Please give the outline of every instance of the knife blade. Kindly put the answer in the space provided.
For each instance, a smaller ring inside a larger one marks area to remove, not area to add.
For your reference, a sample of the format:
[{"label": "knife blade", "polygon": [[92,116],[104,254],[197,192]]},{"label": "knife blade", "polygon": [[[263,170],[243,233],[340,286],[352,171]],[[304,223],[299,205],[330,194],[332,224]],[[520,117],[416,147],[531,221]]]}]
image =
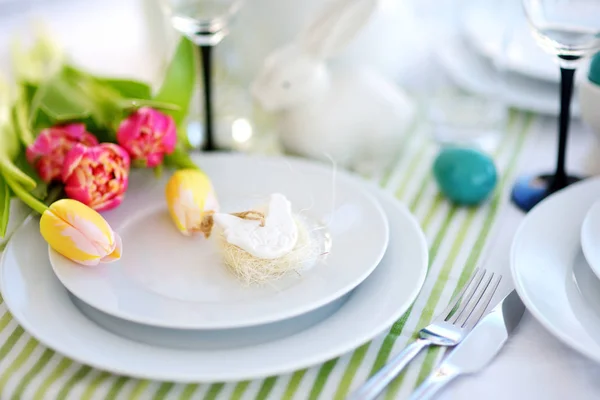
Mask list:
[{"label": "knife blade", "polygon": [[471,374],[481,370],[491,362],[499,352],[510,335],[518,325],[525,311],[525,307],[514,289],[483,318],[464,340],[457,346],[417,389],[411,396],[409,400],[424,400],[430,398],[449,382],[460,375]]}]

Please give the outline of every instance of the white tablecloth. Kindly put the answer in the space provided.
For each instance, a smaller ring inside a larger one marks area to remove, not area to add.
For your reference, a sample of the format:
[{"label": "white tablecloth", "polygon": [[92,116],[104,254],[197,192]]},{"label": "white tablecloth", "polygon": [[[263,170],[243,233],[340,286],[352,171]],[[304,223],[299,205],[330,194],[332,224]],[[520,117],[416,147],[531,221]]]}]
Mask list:
[{"label": "white tablecloth", "polygon": [[[521,324],[498,357],[487,369],[476,375],[459,379],[441,395],[440,399],[595,399],[600,397],[600,366],[592,362],[561,343],[541,326],[530,314],[526,313]],[[49,19],[60,34],[60,38],[77,50],[78,57],[87,65],[121,74],[142,73],[142,78],[153,79],[161,67],[157,64],[149,64],[144,60],[155,44],[148,42],[148,27],[138,19],[129,17],[138,10],[141,2],[135,1],[77,2],[55,0],[37,8],[39,14]],[[540,118],[535,121],[534,133],[527,143],[518,170],[523,171],[546,171],[552,169],[556,143],[556,122],[554,118],[546,119]],[[501,272],[508,278],[503,281],[502,290],[507,292],[511,287],[508,255],[513,235],[523,217],[522,213],[508,206],[500,217],[486,263],[485,267]],[[580,122],[573,126],[568,156],[569,169],[587,175],[600,173],[600,150],[594,136]],[[16,29],[23,29],[23,15],[15,12],[2,27],[1,58],[6,67],[6,42],[8,35]],[[74,16],[84,2],[88,8],[95,10],[93,20],[83,21]],[[69,24],[86,27],[87,35],[76,38],[69,38]],[[131,34],[123,37],[121,32],[111,30],[111,25],[123,26],[130,23]],[[121,10],[109,19],[101,12],[110,8]],[[402,390],[397,397],[404,398],[409,394]],[[15,212],[11,226],[19,219]],[[304,398],[303,393],[297,393],[296,398]],[[119,48],[110,48],[118,42]],[[100,34],[104,39],[98,40]]]},{"label": "white tablecloth", "polygon": [[[500,354],[489,367],[478,374],[457,380],[439,397],[444,400],[457,399],[575,399],[579,400],[596,399],[600,398],[600,366],[565,345],[547,331],[530,313],[526,312],[521,323]],[[535,127],[536,135],[525,150],[519,167],[520,171],[552,171],[557,139],[555,118],[547,118]],[[569,170],[586,175],[597,175],[600,171],[600,150],[596,137],[592,135],[589,129],[578,122],[573,128],[569,144],[568,159]],[[503,221],[487,260],[486,267],[502,272],[510,279],[505,284],[511,285],[509,255],[513,236],[524,215],[514,207],[510,207],[498,218]]]}]

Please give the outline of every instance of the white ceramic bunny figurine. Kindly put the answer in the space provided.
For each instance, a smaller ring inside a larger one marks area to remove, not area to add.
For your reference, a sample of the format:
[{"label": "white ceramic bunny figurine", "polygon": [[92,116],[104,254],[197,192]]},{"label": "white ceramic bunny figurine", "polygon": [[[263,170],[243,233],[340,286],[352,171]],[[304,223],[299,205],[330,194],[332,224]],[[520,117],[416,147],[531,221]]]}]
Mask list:
[{"label": "white ceramic bunny figurine", "polygon": [[328,4],[315,21],[290,44],[277,50],[266,59],[263,67],[251,86],[252,93],[266,111],[277,112],[281,142],[287,151],[304,156],[324,160],[332,157],[337,164],[347,168],[363,169],[365,165],[387,161],[396,154],[404,133],[414,114],[414,105],[400,88],[374,71],[363,67],[330,69],[325,61],[340,51],[360,30],[367,21],[377,5],[378,0],[333,0]]}]

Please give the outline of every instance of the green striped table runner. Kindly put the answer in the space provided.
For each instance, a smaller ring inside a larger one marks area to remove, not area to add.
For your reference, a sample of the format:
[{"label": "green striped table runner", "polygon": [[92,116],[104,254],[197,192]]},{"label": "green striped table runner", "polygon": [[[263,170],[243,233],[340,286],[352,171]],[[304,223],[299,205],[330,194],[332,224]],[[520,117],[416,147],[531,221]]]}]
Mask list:
[{"label": "green striped table runner", "polygon": [[[505,132],[494,154],[500,174],[499,187],[490,201],[479,208],[462,208],[453,206],[440,196],[431,175],[431,163],[438,149],[425,128],[419,127],[412,132],[396,164],[370,177],[410,207],[419,220],[428,240],[430,252],[429,273],[422,291],[413,305],[389,330],[350,353],[320,365],[290,374],[261,380],[222,384],[199,384],[187,385],[133,379],[112,375],[74,362],[55,353],[32,338],[13,320],[4,303],[0,304],[0,399],[182,399],[342,399],[353,389],[386,363],[390,356],[401,350],[414,336],[417,330],[428,323],[446,304],[459,287],[464,284],[476,266],[497,217],[506,203],[508,191],[515,177],[517,164],[526,142],[531,136],[533,115],[514,111],[510,115]],[[403,399],[429,373],[442,353],[437,349],[431,349],[420,356],[389,388],[384,397],[388,399]]]}]

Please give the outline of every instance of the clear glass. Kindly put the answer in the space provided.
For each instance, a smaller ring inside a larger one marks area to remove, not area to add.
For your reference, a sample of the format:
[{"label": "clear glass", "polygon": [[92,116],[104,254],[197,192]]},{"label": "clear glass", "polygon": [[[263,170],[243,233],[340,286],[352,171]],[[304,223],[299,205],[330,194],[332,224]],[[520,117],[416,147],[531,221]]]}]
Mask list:
[{"label": "clear glass", "polygon": [[582,178],[566,173],[566,151],[570,121],[570,109],[574,83],[575,70],[583,60],[600,50],[600,0],[523,0],[522,4],[530,27],[537,42],[545,51],[554,56],[561,72],[560,113],[558,121],[558,141],[555,172],[546,174],[520,177],[512,189],[512,201],[524,211],[528,211],[545,198]]},{"label": "clear glass", "polygon": [[[501,60],[486,58],[476,50],[463,29],[469,10],[473,7],[488,7],[499,13],[504,11],[504,3],[493,0],[462,0],[457,3],[448,3],[448,8],[440,12],[438,5],[434,11],[421,10],[425,13],[435,13],[430,20],[432,36],[433,65],[435,69],[428,74],[429,78],[425,86],[423,103],[426,107],[428,120],[431,124],[433,137],[441,146],[452,145],[475,147],[487,152],[493,152],[503,131],[508,110],[503,94],[504,76],[505,72]],[[500,41],[500,47],[505,45],[507,35],[503,30],[496,39]],[[439,40],[440,36],[444,38],[443,46]]]},{"label": "clear glass", "polygon": [[228,33],[228,26],[232,18],[242,6],[243,0],[163,0],[162,4],[169,18],[174,29],[187,37],[197,45],[201,67],[199,72],[202,89],[203,121],[188,120],[188,134],[191,143],[201,141],[203,151],[212,151],[219,150],[217,139],[214,105],[213,82],[214,78],[213,63],[213,47],[222,41]]},{"label": "clear glass", "polygon": [[[549,53],[558,56],[560,64],[569,67],[576,67],[577,60],[590,55],[600,50],[600,1],[596,0],[523,0],[523,6],[535,38],[541,47]],[[575,57],[576,60],[568,60]]]},{"label": "clear glass", "polygon": [[223,39],[228,32],[228,25],[232,17],[235,15],[242,5],[242,0],[163,0],[163,4],[167,13],[170,17],[173,27],[178,31],[192,40],[198,45],[216,45]]}]

